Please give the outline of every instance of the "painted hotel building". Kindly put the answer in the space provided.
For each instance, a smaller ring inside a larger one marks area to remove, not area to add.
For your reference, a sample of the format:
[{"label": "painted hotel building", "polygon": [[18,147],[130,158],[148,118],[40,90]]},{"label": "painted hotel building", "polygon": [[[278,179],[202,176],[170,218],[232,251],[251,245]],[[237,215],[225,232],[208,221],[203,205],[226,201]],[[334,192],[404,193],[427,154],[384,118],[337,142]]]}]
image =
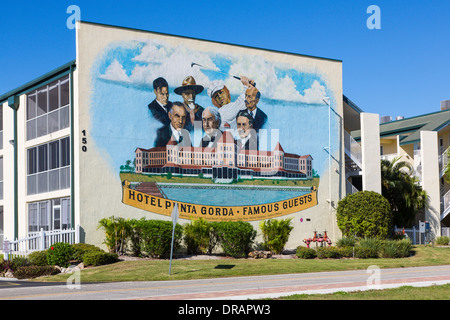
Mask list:
[{"label": "painted hotel building", "polygon": [[156,147],[149,149],[137,148],[135,159],[136,173],[164,173],[171,172],[177,174],[197,175],[201,174],[205,177],[214,179],[229,180],[244,178],[249,179],[256,177],[265,177],[274,178],[279,177],[309,179],[313,178],[312,163],[311,155],[300,156],[293,154],[285,153],[279,142],[272,151],[248,150],[239,150],[235,140],[229,131],[225,131],[218,140],[216,148],[192,147],[183,147],[178,145],[174,139],[170,140],[166,147]]}]

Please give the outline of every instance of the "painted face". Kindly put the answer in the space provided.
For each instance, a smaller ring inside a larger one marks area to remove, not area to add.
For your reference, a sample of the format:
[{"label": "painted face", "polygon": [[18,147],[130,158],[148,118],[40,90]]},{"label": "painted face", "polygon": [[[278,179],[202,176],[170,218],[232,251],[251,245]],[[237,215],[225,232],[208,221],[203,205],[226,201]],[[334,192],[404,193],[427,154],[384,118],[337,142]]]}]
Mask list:
[{"label": "painted face", "polygon": [[256,96],[258,92],[258,91],[256,88],[252,87],[248,89],[247,90],[245,96],[245,104],[248,110],[252,111],[255,110],[256,107],[259,100]]},{"label": "painted face", "polygon": [[190,89],[185,89],[181,94],[183,98],[185,104],[188,104],[195,101],[196,94],[194,90]]},{"label": "painted face", "polygon": [[252,127],[252,125],[250,123],[248,118],[243,116],[239,116],[236,120],[237,124],[237,128],[239,136],[243,139],[243,138],[247,137],[250,132],[250,130]]},{"label": "painted face", "polygon": [[217,121],[215,117],[208,109],[205,109],[205,110],[202,115],[202,123],[204,131],[209,135],[212,136],[214,135],[216,129],[218,129],[219,125],[218,119]]},{"label": "painted face", "polygon": [[172,111],[168,114],[171,121],[172,126],[178,131],[184,128],[186,121],[186,109],[182,106],[175,105],[172,107]]},{"label": "painted face", "polygon": [[157,88],[154,92],[156,96],[156,100],[160,102],[161,104],[165,106],[168,102],[169,96],[168,88],[166,87],[160,87],[162,88]]},{"label": "painted face", "polygon": [[221,89],[214,94],[213,98],[217,103],[220,107],[221,107],[229,103],[230,103],[230,97],[225,90]]}]

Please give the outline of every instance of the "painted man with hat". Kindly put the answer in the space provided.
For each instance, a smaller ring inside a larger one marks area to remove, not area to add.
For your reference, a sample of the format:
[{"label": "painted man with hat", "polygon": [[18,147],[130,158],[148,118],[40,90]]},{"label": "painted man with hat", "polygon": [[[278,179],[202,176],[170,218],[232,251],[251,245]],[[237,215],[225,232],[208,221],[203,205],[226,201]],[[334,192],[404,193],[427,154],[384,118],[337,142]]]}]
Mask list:
[{"label": "painted man with hat", "polygon": [[196,95],[200,94],[203,91],[204,87],[196,84],[194,77],[188,75],[183,81],[181,86],[174,89],[175,93],[182,96],[184,105],[189,116],[187,120],[186,127],[190,129],[187,130],[192,130],[194,125],[194,121],[202,121],[202,113],[204,108],[199,105],[195,102]]}]

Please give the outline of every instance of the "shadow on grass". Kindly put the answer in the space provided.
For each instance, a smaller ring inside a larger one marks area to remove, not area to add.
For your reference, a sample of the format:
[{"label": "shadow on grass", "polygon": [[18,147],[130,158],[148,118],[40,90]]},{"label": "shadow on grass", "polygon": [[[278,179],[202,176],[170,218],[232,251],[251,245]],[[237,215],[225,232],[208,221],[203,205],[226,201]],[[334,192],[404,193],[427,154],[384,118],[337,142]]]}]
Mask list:
[{"label": "shadow on grass", "polygon": [[216,266],[215,269],[231,269],[236,266],[234,265],[222,265],[220,264]]}]

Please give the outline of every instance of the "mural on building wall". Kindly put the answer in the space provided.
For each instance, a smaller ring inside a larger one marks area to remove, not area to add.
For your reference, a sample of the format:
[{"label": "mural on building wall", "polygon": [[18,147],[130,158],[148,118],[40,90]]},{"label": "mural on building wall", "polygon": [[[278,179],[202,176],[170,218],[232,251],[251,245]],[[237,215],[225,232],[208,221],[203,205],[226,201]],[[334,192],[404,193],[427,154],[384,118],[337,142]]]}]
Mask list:
[{"label": "mural on building wall", "polygon": [[321,175],[327,168],[328,153],[323,151],[328,145],[328,105],[324,103],[323,97],[334,97],[322,74],[306,68],[302,69],[285,63],[270,62],[255,54],[236,55],[232,53],[194,50],[182,44],[171,45],[163,41],[148,40],[112,43],[98,58],[92,68],[93,90],[91,113],[92,122],[91,135],[121,179],[124,204],[163,215],[170,215],[177,201],[181,218],[202,217],[209,220],[260,220],[300,211],[316,205]]}]

